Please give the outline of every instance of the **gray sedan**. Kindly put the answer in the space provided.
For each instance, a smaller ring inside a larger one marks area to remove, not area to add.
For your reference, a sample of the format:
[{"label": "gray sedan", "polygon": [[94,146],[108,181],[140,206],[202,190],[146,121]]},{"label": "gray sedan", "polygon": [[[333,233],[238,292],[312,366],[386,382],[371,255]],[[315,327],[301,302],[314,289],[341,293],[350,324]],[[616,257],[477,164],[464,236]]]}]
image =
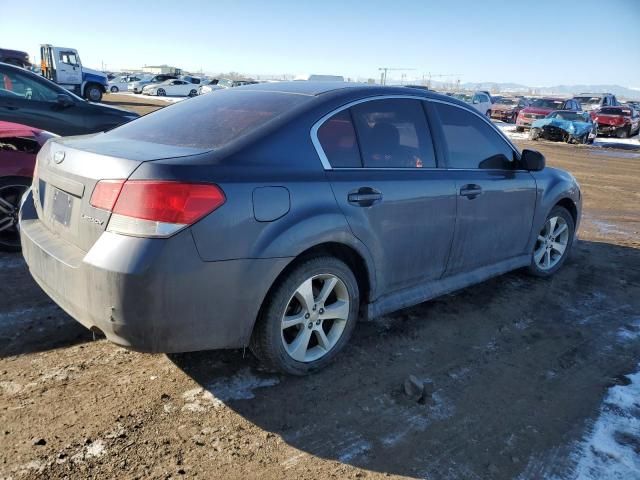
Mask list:
[{"label": "gray sedan", "polygon": [[163,109],[103,134],[49,140],[38,156],[37,174],[31,192],[24,198],[20,216],[23,253],[34,278],[57,303],[82,324],[122,346],[146,352],[176,352],[249,346],[267,366],[292,374],[305,374],[327,365],[347,343],[359,318],[373,318],[523,267],[536,276],[549,277],[566,261],[580,220],[581,196],[578,184],[568,172],[546,167],[544,157],[536,151],[518,151],[485,116],[459,100],[426,91],[330,82],[293,82],[244,86],[202,96]]}]

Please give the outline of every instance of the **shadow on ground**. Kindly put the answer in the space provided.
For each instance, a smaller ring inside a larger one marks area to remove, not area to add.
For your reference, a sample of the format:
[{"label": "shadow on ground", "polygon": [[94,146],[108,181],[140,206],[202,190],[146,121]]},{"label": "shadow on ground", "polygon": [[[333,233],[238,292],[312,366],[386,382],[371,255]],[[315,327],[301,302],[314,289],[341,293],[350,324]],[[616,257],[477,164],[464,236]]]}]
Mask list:
[{"label": "shadow on ground", "polygon": [[[516,272],[369,323],[359,325],[347,350],[326,370],[307,378],[290,378],[261,371],[258,361],[240,351],[171,355],[171,360],[219,401],[223,401],[238,414],[303,452],[375,471],[421,478],[514,478],[526,468],[528,459],[553,449],[559,453],[582,435],[590,417],[595,415],[606,389],[635,368],[640,351],[640,250],[603,243],[580,242],[565,267],[553,279],[538,279]],[[409,374],[433,383],[434,392],[426,402],[416,402],[403,394],[401,384]],[[571,467],[569,452],[554,459],[559,470]],[[281,463],[284,470],[295,465],[300,457],[295,455]]]}]

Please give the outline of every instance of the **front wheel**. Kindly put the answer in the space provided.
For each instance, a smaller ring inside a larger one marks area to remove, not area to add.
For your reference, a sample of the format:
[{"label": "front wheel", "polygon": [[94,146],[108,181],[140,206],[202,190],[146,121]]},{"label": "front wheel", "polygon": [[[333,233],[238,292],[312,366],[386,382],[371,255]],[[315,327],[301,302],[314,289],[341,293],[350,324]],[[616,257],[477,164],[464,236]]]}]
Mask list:
[{"label": "front wheel", "polygon": [[524,132],[524,127],[521,127],[517,126],[516,128],[516,132],[520,133]]},{"label": "front wheel", "polygon": [[119,89],[117,86],[113,86],[110,88],[110,92],[112,93],[116,93],[120,90]]},{"label": "front wheel", "polygon": [[159,96],[166,96],[166,91],[164,89],[160,88],[159,88],[156,93],[158,97]]},{"label": "front wheel", "polygon": [[255,326],[250,347],[254,354],[269,368],[293,375],[304,375],[323,368],[343,349],[355,328],[359,307],[359,289],[354,274],[345,263],[335,257],[319,256],[304,261],[295,267],[271,289]]},{"label": "front wheel", "polygon": [[573,242],[575,230],[575,223],[572,216],[564,207],[556,206],[550,212],[540,232],[538,233],[532,254],[530,266],[528,268],[529,273],[541,277],[547,277],[553,275],[563,264],[569,252]]},{"label": "front wheel", "polygon": [[620,129],[616,132],[616,136],[619,138],[627,138],[631,136],[631,132],[630,127],[625,127]]},{"label": "front wheel", "polygon": [[102,88],[95,84],[91,84],[86,87],[85,92],[85,98],[93,102],[100,102],[102,98]]},{"label": "front wheel", "polygon": [[491,119],[491,110],[487,110],[486,113],[487,118]]},{"label": "front wheel", "polygon": [[541,133],[539,128],[531,128],[529,134],[529,139],[533,141],[537,141],[539,138]]},{"label": "front wheel", "polygon": [[197,95],[197,90],[193,89],[189,92],[189,97],[192,97]]}]

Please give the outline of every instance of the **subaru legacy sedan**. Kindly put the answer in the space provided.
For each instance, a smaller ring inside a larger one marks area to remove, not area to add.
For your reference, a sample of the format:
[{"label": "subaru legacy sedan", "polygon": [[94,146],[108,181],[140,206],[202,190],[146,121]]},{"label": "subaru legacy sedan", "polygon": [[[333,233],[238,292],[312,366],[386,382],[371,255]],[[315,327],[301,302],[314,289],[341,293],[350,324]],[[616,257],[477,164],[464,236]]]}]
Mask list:
[{"label": "subaru legacy sedan", "polygon": [[570,173],[546,167],[543,155],[532,150],[518,151],[485,116],[460,100],[426,91],[330,82],[295,82],[251,85],[204,95],[163,109],[102,134],[50,140],[40,152],[31,192],[24,197],[20,217],[22,248],[31,273],[43,289],[76,320],[119,345],[144,352],[179,352],[249,346],[268,367],[292,374],[305,374],[325,366],[345,347],[359,318],[370,319],[522,267],[537,276],[549,277],[563,265],[572,246],[580,218],[582,194]]}]

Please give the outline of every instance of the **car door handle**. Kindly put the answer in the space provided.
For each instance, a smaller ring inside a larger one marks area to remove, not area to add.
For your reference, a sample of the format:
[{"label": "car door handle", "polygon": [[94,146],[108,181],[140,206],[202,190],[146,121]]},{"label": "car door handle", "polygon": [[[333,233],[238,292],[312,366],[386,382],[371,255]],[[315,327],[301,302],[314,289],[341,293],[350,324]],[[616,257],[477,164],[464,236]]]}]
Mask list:
[{"label": "car door handle", "polygon": [[355,191],[349,192],[348,197],[348,202],[359,206],[366,207],[370,206],[382,200],[382,193],[370,187],[362,187]]},{"label": "car door handle", "polygon": [[482,194],[482,189],[479,185],[473,184],[468,184],[461,187],[460,191],[460,195],[468,198],[473,199]]}]

